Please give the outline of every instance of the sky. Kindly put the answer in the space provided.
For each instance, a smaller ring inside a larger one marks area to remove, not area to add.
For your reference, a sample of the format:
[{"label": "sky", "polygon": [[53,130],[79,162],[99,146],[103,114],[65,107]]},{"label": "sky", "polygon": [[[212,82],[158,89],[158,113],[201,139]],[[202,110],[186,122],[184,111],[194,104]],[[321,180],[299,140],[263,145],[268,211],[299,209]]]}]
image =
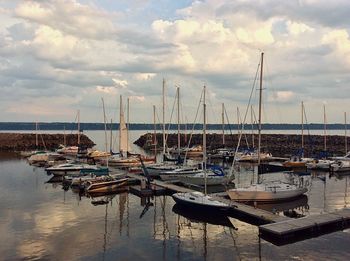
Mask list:
[{"label": "sky", "polygon": [[[203,86],[207,88],[208,123],[217,123],[221,122],[221,107],[224,102],[230,124],[237,122],[237,107],[243,119],[253,88],[252,103],[256,115],[258,108],[258,85],[253,86],[261,52],[264,52],[263,101],[262,121],[272,123],[299,123],[301,119],[301,101],[305,103],[305,114],[308,122],[324,122],[323,107],[326,107],[326,119],[328,123],[343,123],[346,110],[350,114],[349,104],[350,98],[350,15],[350,0],[292,0],[288,1],[272,0],[204,0],[200,1],[178,0],[42,0],[32,1],[0,0],[0,121],[52,122],[63,121],[73,122],[79,109],[81,122],[103,122],[102,97],[105,103],[106,119],[119,121],[119,95],[123,96],[124,109],[128,97],[130,101],[130,122],[153,122],[153,105],[155,105],[158,119],[162,118],[162,80],[166,81],[166,120],[170,121],[176,89],[180,88],[181,122],[200,122],[200,117],[195,118]],[[246,121],[251,122],[249,112]]]}]

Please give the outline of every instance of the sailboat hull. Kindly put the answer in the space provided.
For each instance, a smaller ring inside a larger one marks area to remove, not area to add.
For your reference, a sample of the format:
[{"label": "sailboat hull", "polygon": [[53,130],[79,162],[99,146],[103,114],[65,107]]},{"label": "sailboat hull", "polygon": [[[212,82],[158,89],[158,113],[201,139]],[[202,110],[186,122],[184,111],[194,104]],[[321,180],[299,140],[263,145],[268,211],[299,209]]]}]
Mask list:
[{"label": "sailboat hull", "polygon": [[177,204],[188,207],[205,210],[219,210],[224,211],[229,210],[230,206],[224,203],[214,200],[209,196],[205,196],[203,193],[197,192],[191,192],[189,193],[176,193],[172,195],[172,197]]},{"label": "sailboat hull", "polygon": [[281,201],[297,197],[307,192],[307,188],[297,188],[299,189],[295,189],[288,191],[267,191],[236,189],[231,189],[226,192],[229,196],[231,200],[240,201],[261,201],[266,202],[277,201]]}]

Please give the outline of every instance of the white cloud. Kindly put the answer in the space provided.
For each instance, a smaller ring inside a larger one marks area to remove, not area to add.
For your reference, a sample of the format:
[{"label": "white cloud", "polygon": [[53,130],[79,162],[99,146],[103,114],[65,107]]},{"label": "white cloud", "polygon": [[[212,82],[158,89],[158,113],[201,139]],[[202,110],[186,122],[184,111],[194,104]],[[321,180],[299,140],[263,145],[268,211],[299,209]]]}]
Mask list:
[{"label": "white cloud", "polygon": [[[0,18],[5,22],[0,25],[0,86],[2,93],[0,109],[6,112],[0,119],[24,119],[36,113],[46,118],[62,119],[64,113],[76,110],[76,106],[85,106],[91,121],[99,119],[93,111],[100,101],[95,96],[107,94],[106,101],[114,102],[116,94],[136,96],[139,101],[159,102],[162,77],[169,79],[169,87],[178,84],[185,87],[183,104],[190,104],[205,82],[213,95],[213,103],[231,103],[235,106],[246,104],[261,50],[265,52],[264,76],[270,77],[273,87],[284,88],[271,96],[268,102],[280,102],[297,105],[300,96],[319,100],[334,99],[338,92],[343,94],[339,99],[348,99],[346,90],[349,79],[348,71],[350,63],[350,41],[348,27],[349,16],[345,11],[350,5],[347,0],[333,3],[322,1],[243,1],[213,0],[195,1],[168,17],[147,5],[147,21],[133,15],[142,13],[142,7],[137,10],[127,9],[124,14],[117,10],[99,8],[99,1],[83,4],[75,0],[19,1],[16,7],[0,7]],[[59,104],[50,99],[43,103],[50,96],[55,97],[67,111],[57,110]],[[135,121],[144,119],[141,102],[140,113],[136,115]],[[78,100],[74,103],[67,96]],[[26,105],[17,107],[18,103]],[[52,108],[45,108],[52,104]]]},{"label": "white cloud", "polygon": [[292,91],[278,91],[274,93],[269,99],[271,102],[275,102],[284,103],[293,101],[293,100],[295,97],[295,93]]},{"label": "white cloud", "polygon": [[151,79],[155,77],[157,75],[154,73],[137,73],[139,74],[135,74],[135,78],[140,81],[146,81]]}]

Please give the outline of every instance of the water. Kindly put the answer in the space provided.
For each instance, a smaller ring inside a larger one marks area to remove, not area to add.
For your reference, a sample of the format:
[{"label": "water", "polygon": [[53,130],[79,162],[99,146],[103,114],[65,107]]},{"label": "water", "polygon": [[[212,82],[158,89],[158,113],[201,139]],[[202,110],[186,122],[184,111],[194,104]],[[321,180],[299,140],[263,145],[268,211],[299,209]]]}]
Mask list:
[{"label": "water", "polygon": [[[350,229],[279,247],[259,238],[257,226],[233,218],[234,228],[227,220],[209,214],[174,208],[174,202],[170,196],[159,196],[150,200],[151,204],[141,218],[140,216],[145,209],[145,202],[133,195],[125,192],[109,198],[110,202],[105,205],[92,205],[94,199],[80,196],[71,190],[65,191],[60,184],[45,183],[50,179],[43,169],[29,166],[26,161],[9,154],[0,154],[0,235],[0,260],[164,260],[332,260],[350,260],[348,248],[350,241]],[[323,213],[350,206],[350,177],[337,178],[326,173],[314,173],[309,179],[309,191],[307,196],[287,203],[262,206],[274,210],[283,215],[282,208],[294,208],[295,213],[302,215]],[[94,140],[100,148],[104,148],[104,133],[99,131],[85,133]],[[250,181],[253,175],[249,167],[236,177],[236,182],[243,184]],[[133,140],[142,132],[132,132]]]}]

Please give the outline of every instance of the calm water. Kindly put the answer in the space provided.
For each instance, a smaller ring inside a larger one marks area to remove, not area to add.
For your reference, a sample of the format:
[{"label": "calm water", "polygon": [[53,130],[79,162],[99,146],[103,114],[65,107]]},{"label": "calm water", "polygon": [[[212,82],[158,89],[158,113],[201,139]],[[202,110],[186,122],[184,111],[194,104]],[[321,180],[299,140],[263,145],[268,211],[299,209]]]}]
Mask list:
[{"label": "calm water", "polygon": [[[348,248],[350,241],[350,230],[338,232],[279,247],[258,238],[258,227],[233,218],[234,227],[223,217],[214,217],[204,213],[195,213],[174,206],[174,202],[170,196],[154,197],[146,207],[139,197],[124,192],[110,197],[107,205],[93,205],[94,199],[80,196],[71,190],[65,191],[60,184],[45,183],[50,179],[43,169],[29,166],[26,161],[7,154],[0,154],[0,161],[0,253],[0,260],[157,260],[328,260],[350,260]],[[293,208],[296,214],[307,215],[333,211],[350,205],[350,178],[329,177],[329,173],[314,173],[307,179],[309,190],[308,195],[288,203],[262,206],[267,209],[273,209],[282,215],[285,208]],[[249,166],[242,167],[244,174],[236,175],[236,183],[243,184],[254,178]],[[85,132],[103,149],[104,132]],[[133,132],[132,138],[137,137],[140,133]]]}]

